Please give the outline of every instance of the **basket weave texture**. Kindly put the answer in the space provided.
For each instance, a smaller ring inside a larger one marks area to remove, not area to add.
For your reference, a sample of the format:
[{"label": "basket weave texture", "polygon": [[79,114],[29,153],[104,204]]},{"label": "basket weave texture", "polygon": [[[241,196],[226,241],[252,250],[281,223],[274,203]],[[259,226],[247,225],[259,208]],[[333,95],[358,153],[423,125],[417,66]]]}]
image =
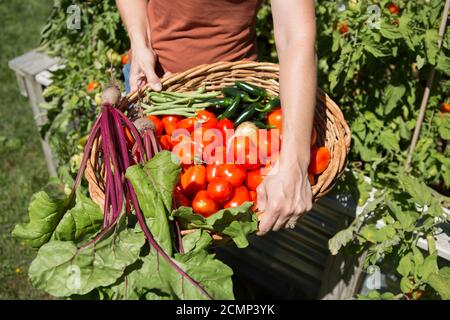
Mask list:
[{"label": "basket weave texture", "polygon": [[[215,91],[227,86],[233,85],[235,81],[243,81],[263,87],[272,95],[279,95],[279,68],[278,64],[248,61],[241,61],[237,62],[220,62],[196,67],[181,73],[174,74],[162,80],[163,90],[180,92],[193,91],[203,87],[208,91]],[[350,149],[351,135],[349,127],[345,120],[342,112],[335,102],[322,90],[318,89],[316,103],[314,125],[317,132],[317,146],[327,146],[331,153],[331,160],[327,169],[317,177],[316,182],[312,188],[314,202],[330,191],[344,171],[347,155]],[[89,187],[90,195],[95,202],[102,206],[104,201],[103,168],[101,161],[100,151],[94,146],[85,174]],[[125,101],[125,108],[137,102],[139,93],[135,92],[129,95]],[[143,87],[141,91],[150,89]],[[123,108],[124,101],[121,105]]]}]

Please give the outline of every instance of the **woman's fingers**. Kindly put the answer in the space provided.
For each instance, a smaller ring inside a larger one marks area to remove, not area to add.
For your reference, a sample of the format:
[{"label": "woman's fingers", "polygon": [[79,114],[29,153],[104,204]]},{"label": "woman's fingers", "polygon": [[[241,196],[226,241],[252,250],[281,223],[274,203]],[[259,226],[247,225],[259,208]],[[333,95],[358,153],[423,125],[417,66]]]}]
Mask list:
[{"label": "woman's fingers", "polygon": [[261,217],[261,219],[259,225],[259,229],[257,233],[258,236],[261,236],[267,234],[273,227],[276,222],[277,218],[278,217],[274,214],[276,213],[271,210],[268,210],[264,212],[264,213]]},{"label": "woman's fingers", "polygon": [[172,72],[168,71],[163,75],[163,79],[164,79],[172,75]]},{"label": "woman's fingers", "polygon": [[256,191],[257,191],[257,207],[260,212],[264,212],[266,207],[267,195],[265,189],[264,183],[261,183],[258,187]]},{"label": "woman's fingers", "polygon": [[150,66],[146,66],[144,70],[147,82],[152,89],[152,90],[157,91],[161,91],[162,89],[162,87],[161,82],[159,78],[156,74],[154,70],[155,69]]}]

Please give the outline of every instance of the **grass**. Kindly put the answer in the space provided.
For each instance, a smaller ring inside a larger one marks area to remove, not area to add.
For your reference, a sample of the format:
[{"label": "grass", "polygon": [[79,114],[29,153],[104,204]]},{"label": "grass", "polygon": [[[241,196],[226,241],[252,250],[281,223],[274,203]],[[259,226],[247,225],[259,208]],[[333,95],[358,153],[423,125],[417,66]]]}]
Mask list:
[{"label": "grass", "polygon": [[27,269],[36,252],[26,247],[21,243],[11,237],[11,230],[16,223],[27,220],[27,207],[31,195],[45,185],[48,178],[47,169],[39,139],[39,133],[34,123],[32,111],[26,98],[21,96],[18,89],[14,73],[7,65],[8,61],[38,46],[41,28],[50,12],[52,4],[52,0],[29,0],[27,1],[1,1],[0,6],[0,15],[2,19],[2,30],[0,34],[1,51],[0,64],[0,121],[0,299],[42,299],[48,297],[32,287],[27,276]]}]

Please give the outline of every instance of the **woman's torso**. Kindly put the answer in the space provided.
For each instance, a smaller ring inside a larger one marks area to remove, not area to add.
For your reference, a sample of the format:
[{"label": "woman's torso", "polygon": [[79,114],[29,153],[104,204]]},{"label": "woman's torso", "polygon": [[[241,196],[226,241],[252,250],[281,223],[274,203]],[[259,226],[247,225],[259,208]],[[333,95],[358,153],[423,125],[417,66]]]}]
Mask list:
[{"label": "woman's torso", "polygon": [[257,56],[255,27],[256,15],[261,0],[150,0],[148,6],[148,15],[152,40],[152,46],[158,57],[158,73],[169,71],[174,72],[183,71],[198,65],[220,61],[233,61],[245,59],[256,60]]}]

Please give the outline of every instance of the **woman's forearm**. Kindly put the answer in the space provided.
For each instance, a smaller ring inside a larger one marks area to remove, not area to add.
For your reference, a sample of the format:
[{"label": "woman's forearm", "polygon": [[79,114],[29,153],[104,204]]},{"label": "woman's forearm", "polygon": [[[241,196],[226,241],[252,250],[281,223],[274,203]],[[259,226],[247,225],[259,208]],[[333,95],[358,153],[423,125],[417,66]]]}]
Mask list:
[{"label": "woman's forearm", "polygon": [[280,165],[292,163],[293,160],[304,168],[309,164],[310,154],[310,144],[314,113],[316,98],[316,88],[317,84],[316,77],[316,63],[314,47],[309,44],[295,42],[290,44],[278,51],[280,63],[280,92],[283,115],[283,143],[280,161]]},{"label": "woman's forearm", "polygon": [[133,48],[146,47],[150,46],[150,41],[151,39],[148,26],[148,21],[146,8],[147,4],[147,0],[115,0],[120,13],[123,22],[128,32],[132,49]]},{"label": "woman's forearm", "polygon": [[314,0],[272,0],[272,6],[275,30],[275,38],[280,67],[280,92],[283,115],[283,143],[281,152],[280,165],[301,164],[303,171],[309,163],[311,133],[313,122],[316,94],[317,79],[315,45],[316,28],[315,23]]}]

